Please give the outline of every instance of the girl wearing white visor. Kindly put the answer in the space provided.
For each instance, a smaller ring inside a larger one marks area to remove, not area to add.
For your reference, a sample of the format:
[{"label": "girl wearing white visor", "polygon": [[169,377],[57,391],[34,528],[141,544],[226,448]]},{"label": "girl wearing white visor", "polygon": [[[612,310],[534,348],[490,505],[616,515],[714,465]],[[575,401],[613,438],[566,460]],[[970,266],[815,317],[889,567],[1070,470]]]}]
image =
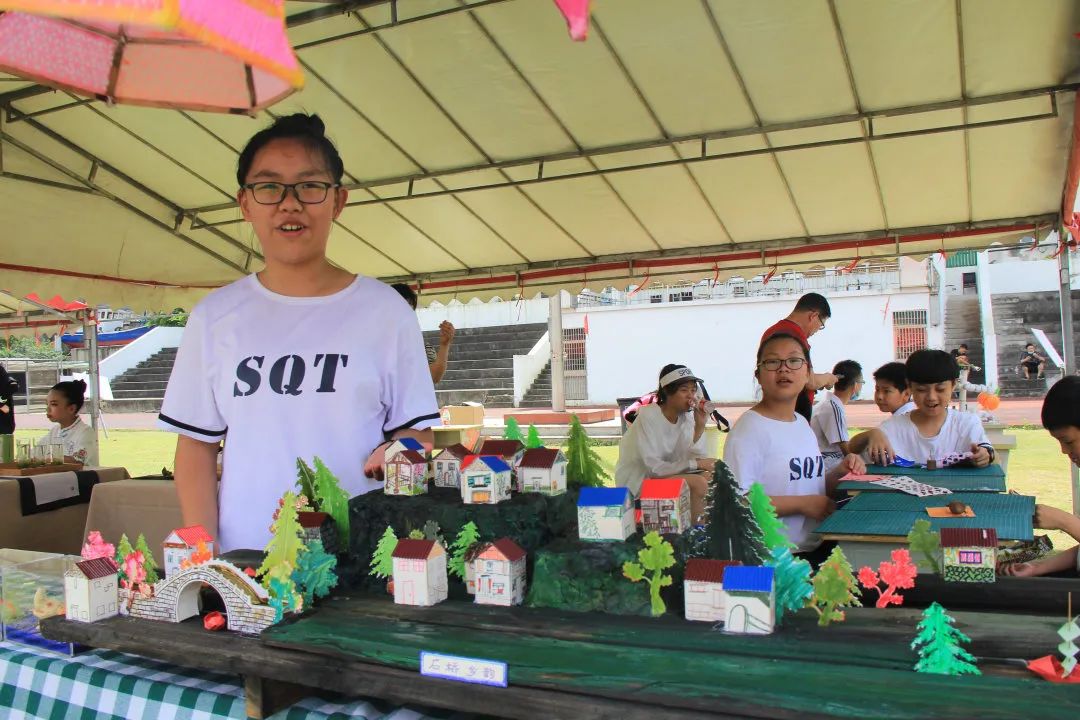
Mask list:
[{"label": "girl wearing white visor", "polygon": [[660,371],[656,403],[645,405],[638,410],[636,419],[621,440],[615,479],[617,485],[628,487],[636,498],[639,494],[644,478],[685,477],[690,489],[692,521],[696,524],[703,511],[708,477],[712,475],[716,459],[709,458],[705,446],[704,433],[707,415],[704,401],[699,398],[698,386],[701,381],[684,365],[668,364]]}]

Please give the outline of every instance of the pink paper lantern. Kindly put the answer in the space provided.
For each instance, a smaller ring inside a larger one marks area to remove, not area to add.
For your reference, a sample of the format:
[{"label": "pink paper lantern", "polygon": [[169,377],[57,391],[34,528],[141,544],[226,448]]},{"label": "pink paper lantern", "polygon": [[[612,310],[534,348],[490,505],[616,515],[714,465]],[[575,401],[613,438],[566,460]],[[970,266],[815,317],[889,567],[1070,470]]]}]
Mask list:
[{"label": "pink paper lantern", "polygon": [[303,86],[302,74],[285,32],[283,0],[0,0],[0,21],[0,70],[77,94],[123,104],[234,113],[254,113],[272,105]]}]

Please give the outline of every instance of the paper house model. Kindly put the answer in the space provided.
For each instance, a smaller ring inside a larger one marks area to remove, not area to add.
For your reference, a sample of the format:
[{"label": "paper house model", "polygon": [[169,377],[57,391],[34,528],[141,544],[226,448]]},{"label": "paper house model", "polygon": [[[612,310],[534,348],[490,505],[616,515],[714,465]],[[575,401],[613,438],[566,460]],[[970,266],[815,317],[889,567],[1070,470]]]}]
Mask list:
[{"label": "paper house model", "polygon": [[418,495],[427,493],[427,463],[425,458],[420,452],[413,450],[401,450],[393,455],[384,465],[384,492],[388,495]]},{"label": "paper house model", "polygon": [[634,509],[629,489],[625,487],[582,487],[580,492],[577,506],[579,538],[583,540],[600,541],[610,540],[624,541],[635,532]]},{"label": "paper house model", "polygon": [[942,528],[940,532],[940,544],[943,554],[943,576],[946,581],[969,582],[994,582],[996,575],[996,556],[998,543],[995,529],[957,528]]},{"label": "paper house model", "polygon": [[462,462],[472,453],[463,445],[458,443],[443,449],[436,454],[433,459],[434,479],[436,487],[448,487],[456,489],[460,487],[461,471]]},{"label": "paper house model", "polygon": [[733,565],[725,568],[722,579],[723,583],[725,622],[724,631],[730,633],[753,634],[769,634],[773,632],[775,617],[774,571],[772,567]]},{"label": "paper house model", "polygon": [[511,489],[511,470],[509,465],[499,457],[471,455],[462,463],[461,478],[461,492],[465,504],[493,504],[510,499]]},{"label": "paper house model", "polygon": [[175,530],[167,536],[163,542],[164,566],[165,575],[170,576],[180,571],[182,562],[189,559],[197,550],[200,542],[204,543],[212,557],[214,553],[214,540],[200,524]]},{"label": "paper house model", "polygon": [[475,578],[475,603],[509,606],[522,604],[524,598],[526,579],[526,552],[510,539],[505,537],[484,546],[473,561]]},{"label": "paper house model", "polygon": [[512,472],[516,472],[521,458],[525,451],[525,447],[523,443],[517,440],[497,439],[488,439],[483,442],[481,447],[477,454],[483,456],[497,456],[503,459],[511,468]]},{"label": "paper house model", "polygon": [[421,606],[431,606],[446,599],[448,590],[447,575],[447,558],[443,546],[436,541],[426,540],[403,539],[398,542],[392,555],[394,599],[395,603]]},{"label": "paper house model", "polygon": [[740,561],[727,561],[697,558],[687,560],[684,573],[684,593],[685,619],[696,621],[721,622],[726,620],[723,584],[725,570],[732,566],[741,565]]},{"label": "paper house model", "polygon": [[640,500],[642,528],[643,534],[654,530],[661,534],[686,532],[690,527],[690,494],[688,484],[681,478],[656,479],[652,478],[642,481]]},{"label": "paper house model", "polygon": [[567,488],[566,476],[567,460],[564,454],[558,449],[544,448],[525,449],[517,465],[517,488],[519,492],[536,492],[551,496],[565,493]]},{"label": "paper house model", "polygon": [[391,458],[399,452],[406,450],[411,450],[426,456],[426,450],[422,443],[417,439],[410,437],[405,437],[394,440],[387,448],[384,452],[384,464]]},{"label": "paper house model", "polygon": [[475,542],[466,552],[463,559],[465,567],[465,582],[467,593],[474,595],[476,591],[476,566],[474,561],[485,548],[488,543],[480,542]]},{"label": "paper house model", "polygon": [[298,512],[298,520],[303,530],[303,539],[305,543],[321,540],[325,552],[335,555],[338,551],[338,533],[336,524],[331,516],[324,512],[312,511]]},{"label": "paper house model", "polygon": [[103,557],[75,563],[74,567],[66,572],[64,577],[66,614],[67,619],[85,622],[91,622],[118,615],[118,568],[111,558]]}]

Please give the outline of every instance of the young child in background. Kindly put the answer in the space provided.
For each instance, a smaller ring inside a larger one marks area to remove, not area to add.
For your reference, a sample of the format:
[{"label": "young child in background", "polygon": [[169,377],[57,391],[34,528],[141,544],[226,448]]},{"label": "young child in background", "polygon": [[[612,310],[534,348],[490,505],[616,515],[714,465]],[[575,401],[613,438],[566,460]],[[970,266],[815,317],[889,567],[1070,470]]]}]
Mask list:
[{"label": "young child in background", "polygon": [[908,385],[905,365],[901,362],[890,362],[878,368],[873,374],[875,384],[874,401],[880,411],[894,415],[904,415],[915,409],[915,405],[911,400],[911,393]]},{"label": "young child in background", "polygon": [[993,461],[994,452],[979,418],[973,413],[963,413],[948,407],[960,372],[957,360],[943,350],[918,350],[910,356],[905,365],[907,379],[916,409],[909,413],[888,418],[879,428],[860,434],[848,445],[852,452],[865,452],[871,461],[885,465],[891,464],[894,458],[900,457],[920,465],[932,460],[938,461],[951,455],[972,452],[970,463],[983,468]]},{"label": "young child in background", "polygon": [[838,378],[835,384],[833,392],[827,394],[825,398],[815,406],[810,423],[825,462],[826,473],[837,466],[849,452],[848,446],[849,434],[845,406],[852,400],[856,398],[864,383],[861,364],[853,360],[844,360],[835,365],[831,373]]},{"label": "young child in background", "polygon": [[36,447],[58,444],[64,445],[65,462],[81,463],[88,466],[99,466],[97,436],[93,429],[81,420],[79,413],[85,403],[86,382],[82,379],[57,383],[52,387],[47,396],[46,418],[57,424],[44,436],[38,439]]},{"label": "young child in background", "polygon": [[[1061,452],[1067,456],[1073,464],[1080,465],[1080,376],[1068,376],[1055,383],[1044,399],[1041,416],[1043,426],[1060,444]],[[1077,545],[1050,557],[1034,561],[1007,566],[1005,574],[1021,577],[1027,577],[1058,573],[1080,573],[1080,556]],[[1068,512],[1039,503],[1036,507],[1035,526],[1042,529],[1063,531],[1080,542],[1080,518]]]}]

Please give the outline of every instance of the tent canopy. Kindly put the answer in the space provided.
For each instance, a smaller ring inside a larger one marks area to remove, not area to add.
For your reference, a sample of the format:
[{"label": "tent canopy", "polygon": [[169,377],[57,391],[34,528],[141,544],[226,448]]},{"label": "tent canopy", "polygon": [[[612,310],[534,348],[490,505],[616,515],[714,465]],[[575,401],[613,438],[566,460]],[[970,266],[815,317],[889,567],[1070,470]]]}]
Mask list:
[{"label": "tent canopy", "polygon": [[[351,271],[419,284],[425,301],[626,285],[648,278],[718,278],[900,254],[913,256],[1013,240],[1052,229],[1061,206],[1080,61],[1080,10],[1072,0],[769,0],[595,0],[588,41],[570,42],[564,21],[550,0],[438,0],[323,2],[288,2],[290,36],[306,73],[306,88],[269,112],[319,112],[344,157],[351,198],[330,239],[330,258]],[[20,296],[34,290],[138,307],[188,307],[207,290],[261,267],[260,247],[234,205],[236,157],[248,137],[271,119],[267,113],[255,118],[104,105],[12,78],[0,77],[2,171],[0,189],[6,216],[2,286]]]}]

